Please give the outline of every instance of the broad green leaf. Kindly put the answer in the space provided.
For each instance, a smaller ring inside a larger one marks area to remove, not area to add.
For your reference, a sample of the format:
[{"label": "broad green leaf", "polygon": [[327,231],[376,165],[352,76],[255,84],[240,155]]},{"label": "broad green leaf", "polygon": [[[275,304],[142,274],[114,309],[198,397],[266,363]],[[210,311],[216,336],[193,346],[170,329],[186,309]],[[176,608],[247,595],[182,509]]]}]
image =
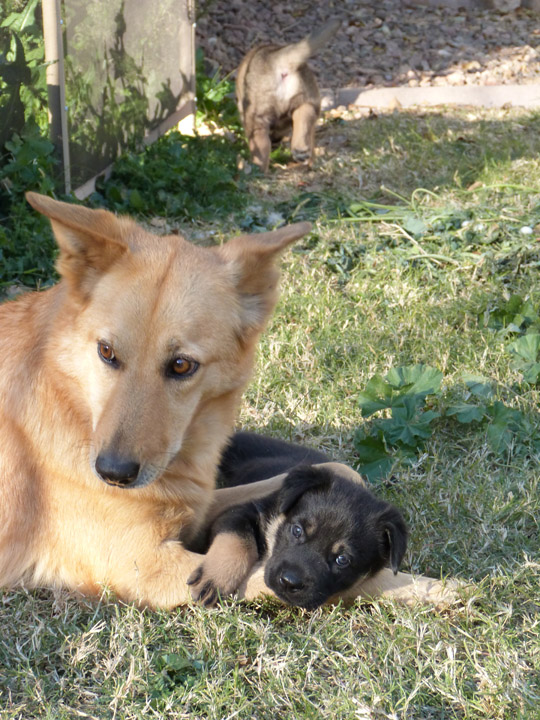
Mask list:
[{"label": "broad green leaf", "polygon": [[21,12],[13,12],[3,21],[0,27],[7,27],[16,32],[20,32],[30,25],[34,22],[34,13],[39,0],[31,0]]},{"label": "broad green leaf", "polygon": [[461,376],[463,381],[471,393],[472,394],[478,397],[488,399],[493,396],[493,390],[491,381],[487,378],[480,375],[468,374],[466,373]]},{"label": "broad green leaf", "polygon": [[424,234],[427,230],[427,226],[425,222],[419,218],[412,215],[407,215],[403,224],[404,229],[409,233],[414,236],[418,236]]},{"label": "broad green leaf", "polygon": [[142,197],[140,193],[136,188],[129,193],[129,203],[130,207],[134,210],[142,210],[144,207],[144,203]]},{"label": "broad green leaf", "polygon": [[505,406],[502,402],[498,401],[488,408],[488,415],[492,418],[487,430],[487,438],[490,445],[494,452],[500,453],[510,445],[513,436],[515,432],[519,431],[523,421],[523,416],[521,411]]},{"label": "broad green leaf", "polygon": [[448,407],[445,414],[447,416],[455,416],[458,422],[465,424],[473,422],[481,422],[484,417],[484,409],[478,406],[466,403],[458,403],[458,404]]},{"label": "broad green leaf", "polygon": [[417,395],[424,397],[430,394],[436,393],[439,389],[444,375],[437,369],[427,365],[417,364],[418,365],[404,366],[391,369],[388,373],[385,378],[390,385],[397,390],[401,390],[401,394]]},{"label": "broad green leaf", "polygon": [[364,391],[359,393],[358,397],[363,417],[368,417],[379,410],[391,407],[391,400],[393,393],[392,389],[389,385],[381,376],[375,375],[368,382]]},{"label": "broad green leaf", "polygon": [[440,415],[437,412],[431,411],[411,415],[409,408],[393,408],[392,417],[390,420],[384,421],[384,434],[385,438],[389,444],[394,445],[404,444],[413,447],[421,445],[423,440],[431,437],[433,431],[430,423]]},{"label": "broad green leaf", "polygon": [[365,437],[362,432],[358,432],[354,439],[354,445],[359,461],[357,468],[358,472],[364,475],[370,480],[375,480],[386,476],[391,470],[393,463],[393,459],[387,451],[383,440],[379,438]]},{"label": "broad green leaf", "polygon": [[540,363],[532,363],[526,365],[522,370],[523,374],[523,378],[525,382],[532,384],[536,384],[540,375]]},{"label": "broad green leaf", "polygon": [[530,363],[535,363],[537,360],[540,347],[540,334],[532,333],[523,336],[514,341],[508,346],[510,351],[517,355],[527,362]]}]

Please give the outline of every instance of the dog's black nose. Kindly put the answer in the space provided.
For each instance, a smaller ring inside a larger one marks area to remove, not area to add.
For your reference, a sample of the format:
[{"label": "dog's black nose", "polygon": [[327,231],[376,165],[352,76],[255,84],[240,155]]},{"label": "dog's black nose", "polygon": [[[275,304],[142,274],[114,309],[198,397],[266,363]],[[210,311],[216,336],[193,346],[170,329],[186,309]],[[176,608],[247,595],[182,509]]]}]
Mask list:
[{"label": "dog's black nose", "polygon": [[95,467],[98,474],[103,480],[109,484],[119,486],[126,487],[134,483],[137,478],[140,468],[140,464],[134,461],[104,452],[98,455],[95,463]]},{"label": "dog's black nose", "polygon": [[304,588],[304,583],[302,579],[299,575],[292,570],[288,569],[281,572],[279,576],[279,583],[284,590],[292,593],[300,591]]}]

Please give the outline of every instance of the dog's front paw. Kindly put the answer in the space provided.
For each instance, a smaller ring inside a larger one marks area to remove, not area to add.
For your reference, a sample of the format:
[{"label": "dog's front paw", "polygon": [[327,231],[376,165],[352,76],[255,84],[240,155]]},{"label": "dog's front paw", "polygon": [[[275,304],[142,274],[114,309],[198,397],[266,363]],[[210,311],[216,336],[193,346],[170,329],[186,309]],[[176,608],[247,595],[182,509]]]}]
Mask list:
[{"label": "dog's front paw", "polygon": [[217,579],[212,577],[203,563],[189,576],[187,583],[190,587],[192,597],[195,601],[200,603],[207,607],[211,607],[215,606],[220,596],[225,596],[233,593],[235,588],[230,589],[220,584]]}]

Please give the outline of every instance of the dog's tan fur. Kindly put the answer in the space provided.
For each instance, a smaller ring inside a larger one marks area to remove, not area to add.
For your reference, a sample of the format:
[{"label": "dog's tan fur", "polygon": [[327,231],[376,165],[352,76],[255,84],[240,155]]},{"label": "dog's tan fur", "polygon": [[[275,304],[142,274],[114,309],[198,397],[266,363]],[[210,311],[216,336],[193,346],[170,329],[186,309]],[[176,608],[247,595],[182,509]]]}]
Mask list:
[{"label": "dog's tan fur", "polygon": [[[236,238],[219,248],[199,248],[176,236],[155,238],[129,219],[28,193],[29,203],[50,218],[60,249],[58,267],[63,279],[53,288],[0,306],[0,585],[63,586],[96,595],[107,584],[122,598],[152,606],[171,607],[189,599],[185,580],[202,558],[186,551],[178,540],[179,534],[197,530],[214,496],[214,479],[220,451],[233,426],[240,395],[250,375],[256,342],[276,301],[278,273],[274,261],[286,246],[309,231],[309,223],[299,223],[274,232]],[[95,463],[100,454],[137,461],[141,470],[131,488],[110,486],[96,475]],[[195,375],[181,380],[165,376],[164,367],[175,356],[194,358],[201,365]],[[98,356],[98,342],[110,343],[120,366],[112,368]],[[246,496],[242,491],[229,501],[237,502]]]},{"label": "dog's tan fur", "polygon": [[308,59],[334,35],[341,23],[337,20],[333,20],[298,43],[283,46],[271,45],[262,45],[251,49],[239,65],[236,86],[237,103],[254,164],[267,173],[272,142],[280,141],[292,130],[291,149],[294,160],[311,164],[315,142],[315,127],[320,111],[320,94],[314,74],[306,64]]}]

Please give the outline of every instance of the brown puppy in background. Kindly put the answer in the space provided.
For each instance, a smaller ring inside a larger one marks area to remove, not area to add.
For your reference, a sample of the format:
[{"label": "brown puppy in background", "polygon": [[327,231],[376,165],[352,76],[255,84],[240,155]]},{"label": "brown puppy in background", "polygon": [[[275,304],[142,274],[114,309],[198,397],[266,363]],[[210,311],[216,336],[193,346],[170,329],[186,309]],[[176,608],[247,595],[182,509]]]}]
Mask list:
[{"label": "brown puppy in background", "polygon": [[294,161],[311,163],[314,147],[315,126],[320,112],[320,96],[315,76],[306,64],[309,58],[335,35],[341,22],[335,18],[299,42],[283,46],[269,44],[257,46],[249,51],[239,66],[236,89],[238,107],[254,164],[267,173],[272,142],[280,142],[292,129],[291,148]]}]

